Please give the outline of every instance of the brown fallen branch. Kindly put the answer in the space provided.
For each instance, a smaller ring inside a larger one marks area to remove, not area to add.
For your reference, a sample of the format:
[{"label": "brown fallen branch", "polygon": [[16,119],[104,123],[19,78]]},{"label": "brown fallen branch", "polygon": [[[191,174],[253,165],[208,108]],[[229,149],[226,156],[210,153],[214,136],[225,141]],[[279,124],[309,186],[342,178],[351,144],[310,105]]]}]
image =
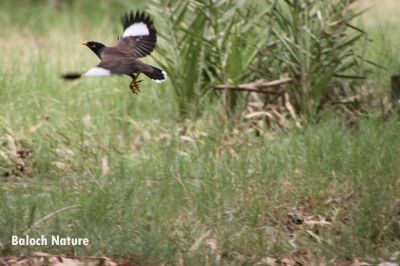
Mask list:
[{"label": "brown fallen branch", "polygon": [[268,89],[279,87],[286,84],[293,82],[293,79],[289,78],[283,78],[285,79],[281,79],[269,82],[263,81],[256,81],[256,82],[237,85],[231,85],[227,84],[217,85],[213,87],[213,88],[217,90],[236,91],[252,92],[261,93],[268,93],[266,94],[276,93],[276,91],[274,90],[270,90]]}]

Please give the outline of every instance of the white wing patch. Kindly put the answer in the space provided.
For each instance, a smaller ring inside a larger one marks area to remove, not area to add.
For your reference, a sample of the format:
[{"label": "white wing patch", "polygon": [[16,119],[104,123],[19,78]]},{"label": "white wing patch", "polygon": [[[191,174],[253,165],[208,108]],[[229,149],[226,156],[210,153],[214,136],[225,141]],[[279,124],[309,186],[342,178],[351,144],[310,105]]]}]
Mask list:
[{"label": "white wing patch", "polygon": [[167,73],[164,71],[162,71],[162,73],[164,77],[165,78],[161,80],[153,79],[151,79],[157,83],[161,83],[165,81],[167,77]]},{"label": "white wing patch", "polygon": [[92,77],[106,76],[110,76],[111,75],[111,71],[104,68],[99,67],[95,67],[88,70],[88,71],[83,74],[83,76]]},{"label": "white wing patch", "polygon": [[135,23],[129,26],[124,32],[122,36],[123,38],[131,36],[146,36],[150,35],[149,30],[146,24],[142,22],[138,22],[140,23]]}]

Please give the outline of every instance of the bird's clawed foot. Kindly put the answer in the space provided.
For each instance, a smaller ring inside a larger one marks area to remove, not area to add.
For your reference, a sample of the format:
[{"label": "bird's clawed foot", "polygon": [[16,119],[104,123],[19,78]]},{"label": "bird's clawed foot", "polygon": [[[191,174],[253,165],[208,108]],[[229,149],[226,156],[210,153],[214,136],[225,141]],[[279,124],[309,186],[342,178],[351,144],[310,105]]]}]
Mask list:
[{"label": "bird's clawed foot", "polygon": [[130,89],[134,95],[138,94],[139,91],[140,93],[139,84],[141,82],[143,81],[141,80],[137,80],[137,79],[139,75],[138,73],[132,80],[130,84]]}]

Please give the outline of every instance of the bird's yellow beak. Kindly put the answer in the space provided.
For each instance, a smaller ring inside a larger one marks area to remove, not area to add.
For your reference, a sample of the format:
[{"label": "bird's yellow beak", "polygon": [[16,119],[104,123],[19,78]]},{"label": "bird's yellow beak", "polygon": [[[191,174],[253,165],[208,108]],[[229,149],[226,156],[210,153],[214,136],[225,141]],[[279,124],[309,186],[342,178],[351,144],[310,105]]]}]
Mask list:
[{"label": "bird's yellow beak", "polygon": [[87,42],[83,42],[80,44],[87,46]]}]

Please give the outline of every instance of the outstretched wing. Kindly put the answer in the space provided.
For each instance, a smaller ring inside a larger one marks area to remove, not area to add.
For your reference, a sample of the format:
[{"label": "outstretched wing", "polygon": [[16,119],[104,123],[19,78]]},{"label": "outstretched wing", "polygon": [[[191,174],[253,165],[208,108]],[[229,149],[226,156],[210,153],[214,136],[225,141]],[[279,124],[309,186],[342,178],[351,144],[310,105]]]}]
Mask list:
[{"label": "outstretched wing", "polygon": [[156,46],[157,41],[156,30],[152,21],[149,16],[142,12],[138,12],[134,13],[132,12],[125,15],[122,19],[122,23],[124,31],[118,43],[115,47],[116,48],[121,51],[127,51],[130,55],[135,58],[140,58],[150,54]]}]

